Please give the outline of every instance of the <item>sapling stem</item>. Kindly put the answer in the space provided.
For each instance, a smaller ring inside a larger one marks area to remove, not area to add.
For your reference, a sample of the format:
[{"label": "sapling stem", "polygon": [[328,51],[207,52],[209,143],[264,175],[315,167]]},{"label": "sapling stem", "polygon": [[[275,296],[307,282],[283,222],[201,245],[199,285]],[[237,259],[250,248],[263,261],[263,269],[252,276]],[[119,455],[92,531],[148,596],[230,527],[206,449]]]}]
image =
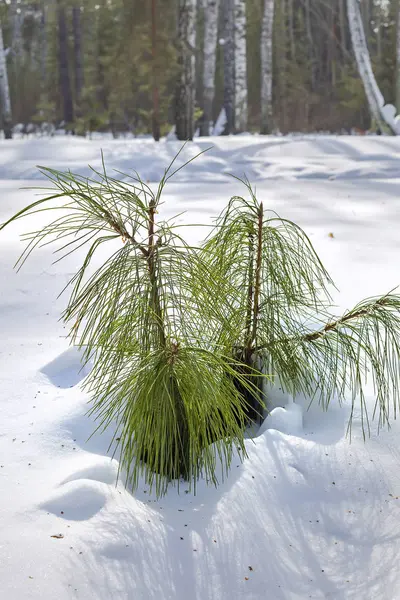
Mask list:
[{"label": "sapling stem", "polygon": [[155,242],[155,224],[156,204],[154,200],[152,200],[149,205],[148,216],[148,241],[147,260],[149,272],[149,276],[152,289],[152,304],[154,313],[156,318],[157,328],[159,332],[161,346],[166,346],[166,338],[160,301],[156,269],[157,259],[157,246]]}]

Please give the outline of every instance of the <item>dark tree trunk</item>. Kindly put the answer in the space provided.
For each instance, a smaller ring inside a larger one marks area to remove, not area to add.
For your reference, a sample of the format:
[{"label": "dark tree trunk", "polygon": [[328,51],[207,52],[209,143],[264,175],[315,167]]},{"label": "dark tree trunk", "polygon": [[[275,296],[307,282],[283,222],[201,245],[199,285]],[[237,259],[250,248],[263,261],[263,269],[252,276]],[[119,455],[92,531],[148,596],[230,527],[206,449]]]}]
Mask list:
[{"label": "dark tree trunk", "polygon": [[84,83],[83,70],[82,42],[81,21],[81,11],[80,6],[75,6],[72,10],[73,33],[74,41],[74,64],[75,86],[75,93],[76,105],[80,105],[81,96]]},{"label": "dark tree trunk", "polygon": [[58,29],[58,51],[59,69],[60,87],[63,104],[63,118],[67,126],[72,124],[74,119],[74,115],[72,95],[68,59],[68,38],[66,16],[65,9],[59,0],[57,9]]},{"label": "dark tree trunk", "polygon": [[234,0],[223,0],[224,44],[224,106],[227,120],[224,132],[224,136],[234,133],[235,127],[235,55],[234,32]]},{"label": "dark tree trunk", "polygon": [[157,58],[157,21],[156,0],[152,0],[152,72],[152,97],[153,101],[152,124],[152,131],[154,140],[159,142],[160,138],[159,109],[159,95],[157,71],[157,66],[156,62]]},{"label": "dark tree trunk", "polygon": [[46,32],[47,19],[45,2],[43,2],[41,7],[40,30],[40,67],[42,88],[44,89],[46,85],[47,77],[47,53],[48,49],[47,44],[47,30]]},{"label": "dark tree trunk", "polygon": [[2,28],[2,24],[0,20],[0,128],[2,125],[5,139],[12,139],[12,118],[10,94],[8,80],[7,65],[3,41]]},{"label": "dark tree trunk", "polygon": [[176,135],[179,140],[192,140],[194,133],[194,107],[195,85],[195,54],[196,32],[196,0],[179,0],[178,25],[178,66],[179,72],[176,90],[175,109],[175,117]]}]

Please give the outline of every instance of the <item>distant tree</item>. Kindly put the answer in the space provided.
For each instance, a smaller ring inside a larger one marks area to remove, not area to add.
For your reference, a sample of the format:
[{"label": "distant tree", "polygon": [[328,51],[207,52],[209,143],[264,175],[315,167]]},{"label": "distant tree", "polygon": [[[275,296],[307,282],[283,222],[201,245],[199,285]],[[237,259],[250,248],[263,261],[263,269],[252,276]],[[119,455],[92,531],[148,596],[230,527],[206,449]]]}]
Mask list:
[{"label": "distant tree", "polygon": [[6,56],[4,47],[1,20],[0,23],[0,98],[1,118],[5,139],[12,139],[12,117],[10,95],[9,89]]},{"label": "distant tree", "polygon": [[234,18],[235,0],[223,0],[223,62],[224,84],[224,105],[226,116],[226,124],[224,133],[227,135],[234,133],[235,129],[235,22]]},{"label": "distant tree", "polygon": [[21,60],[23,55],[23,37],[22,33],[24,17],[24,5],[19,4],[17,0],[11,0],[10,5],[10,14],[11,36],[11,45],[12,51],[14,55],[17,60]]},{"label": "distant tree", "polygon": [[396,13],[396,104],[397,114],[400,114],[400,0],[397,0]]},{"label": "distant tree", "polygon": [[82,49],[81,11],[80,5],[75,5],[72,9],[73,36],[74,42],[74,64],[75,86],[75,100],[78,107],[80,107],[82,93],[84,82],[83,56]]},{"label": "distant tree", "polygon": [[213,121],[213,105],[215,93],[216,57],[217,48],[218,26],[218,18],[219,0],[205,0],[204,9],[204,51],[203,74],[203,117],[201,125],[201,135],[209,135],[211,122]]},{"label": "distant tree", "polygon": [[234,25],[234,31],[235,57],[234,61],[235,69],[235,130],[237,133],[246,131],[248,126],[248,100],[247,77],[247,60],[246,37],[246,0],[235,0]]},{"label": "distant tree", "polygon": [[195,56],[196,34],[196,0],[179,0],[178,21],[178,77],[176,89],[175,112],[175,119],[176,133],[178,140],[193,140],[194,130],[195,82]]},{"label": "distant tree", "polygon": [[153,102],[152,123],[152,131],[154,140],[159,142],[160,136],[159,109],[159,95],[157,65],[157,13],[156,0],[151,0],[152,4],[151,19],[152,54],[152,98]]},{"label": "distant tree", "polygon": [[60,88],[62,97],[63,107],[63,117],[64,121],[67,126],[72,124],[74,120],[74,113],[72,93],[69,68],[68,54],[69,56],[66,10],[61,0],[58,0],[57,12],[58,26],[58,52]]},{"label": "distant tree", "polygon": [[347,0],[348,16],[353,48],[360,76],[363,82],[365,93],[367,98],[371,116],[380,130],[388,129],[393,133],[395,133],[392,122],[387,118],[386,113],[382,110],[384,106],[384,99],[376,81],[372,68],[371,61],[367,45],[360,8],[358,0]]},{"label": "distant tree", "polygon": [[261,39],[261,125],[260,130],[262,134],[272,133],[273,125],[272,92],[273,62],[273,29],[275,0],[264,0],[264,7],[262,20]]}]

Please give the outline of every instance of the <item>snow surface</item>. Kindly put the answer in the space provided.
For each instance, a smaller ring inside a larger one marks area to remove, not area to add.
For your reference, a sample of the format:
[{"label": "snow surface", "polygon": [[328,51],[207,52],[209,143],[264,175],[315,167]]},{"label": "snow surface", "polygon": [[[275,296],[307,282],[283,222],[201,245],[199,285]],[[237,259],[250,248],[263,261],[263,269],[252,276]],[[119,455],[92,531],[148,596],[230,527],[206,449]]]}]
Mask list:
[{"label": "snow surface", "polygon": [[[53,266],[49,250],[37,251],[18,275],[11,269],[22,247],[18,236],[29,224],[21,221],[0,234],[0,598],[6,600],[137,600],[239,600],[295,600],[312,599],[396,600],[400,598],[400,450],[399,423],[377,436],[374,425],[371,438],[364,445],[359,420],[355,417],[351,445],[346,435],[348,408],[333,405],[326,414],[303,398],[295,402],[274,390],[275,408],[255,439],[246,441],[249,457],[243,464],[235,460],[229,478],[216,489],[200,484],[196,497],[173,489],[160,502],[151,497],[143,484],[134,496],[116,482],[118,464],[106,455],[112,432],[88,439],[95,426],[85,415],[88,401],[78,384],[87,373],[81,369],[79,352],[69,349],[59,315],[67,299],[56,297],[80,263],[77,255]],[[336,297],[339,312],[364,297],[386,292],[399,284],[400,139],[380,137],[240,137],[199,140],[184,149],[186,159],[212,144],[215,148],[181,172],[167,188],[162,211],[166,217],[186,210],[181,222],[206,223],[222,209],[231,195],[241,193],[240,184],[228,176],[247,174],[267,206],[304,226],[342,293]],[[156,182],[180,145],[174,142],[87,140],[67,138],[0,141],[0,223],[35,197],[35,191],[20,188],[42,185],[36,164],[88,173],[87,163],[99,168],[101,147],[108,167],[131,173],[134,168],[150,183]],[[190,228],[187,233],[197,240],[205,234],[204,228]]]}]

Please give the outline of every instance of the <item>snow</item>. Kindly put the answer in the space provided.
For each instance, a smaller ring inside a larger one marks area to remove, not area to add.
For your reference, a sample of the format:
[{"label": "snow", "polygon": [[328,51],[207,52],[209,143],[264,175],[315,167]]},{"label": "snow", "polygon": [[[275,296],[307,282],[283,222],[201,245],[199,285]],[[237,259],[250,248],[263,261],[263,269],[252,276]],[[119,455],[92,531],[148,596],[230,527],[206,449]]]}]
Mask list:
[{"label": "snow", "polygon": [[[272,413],[255,438],[246,441],[248,457],[243,464],[235,459],[229,477],[216,489],[199,484],[196,496],[172,488],[164,499],[157,501],[142,484],[134,496],[117,483],[118,462],[107,454],[113,432],[90,436],[96,426],[86,414],[89,405],[79,384],[88,372],[82,370],[78,351],[69,348],[59,317],[66,300],[58,295],[80,263],[77,255],[53,266],[51,253],[45,249],[36,252],[18,275],[11,269],[22,248],[18,236],[29,224],[20,221],[0,234],[0,566],[1,598],[8,600],[111,600],[151,599],[198,600],[294,600],[330,598],[334,600],[395,600],[400,597],[400,526],[399,423],[377,435],[377,424],[373,425],[371,438],[364,443],[357,413],[353,424],[351,444],[346,434],[349,408],[333,404],[326,413],[306,398],[291,399],[274,388]],[[342,293],[334,297],[340,312],[364,297],[387,292],[399,283],[400,140],[382,137],[279,137],[243,136],[200,140],[186,146],[181,156],[186,160],[213,144],[213,149],[180,172],[166,190],[162,212],[167,218],[186,210],[181,222],[210,223],[232,195],[245,192],[228,174],[247,175],[268,207],[304,226]],[[90,140],[59,138],[0,141],[0,223],[35,198],[36,191],[24,188],[45,184],[35,164],[88,173],[87,163],[100,167],[102,148],[106,165],[129,174],[135,168],[150,184],[156,182],[180,145],[176,142]],[[196,241],[206,234],[201,226],[186,232]],[[373,406],[373,393],[366,400]]]}]

